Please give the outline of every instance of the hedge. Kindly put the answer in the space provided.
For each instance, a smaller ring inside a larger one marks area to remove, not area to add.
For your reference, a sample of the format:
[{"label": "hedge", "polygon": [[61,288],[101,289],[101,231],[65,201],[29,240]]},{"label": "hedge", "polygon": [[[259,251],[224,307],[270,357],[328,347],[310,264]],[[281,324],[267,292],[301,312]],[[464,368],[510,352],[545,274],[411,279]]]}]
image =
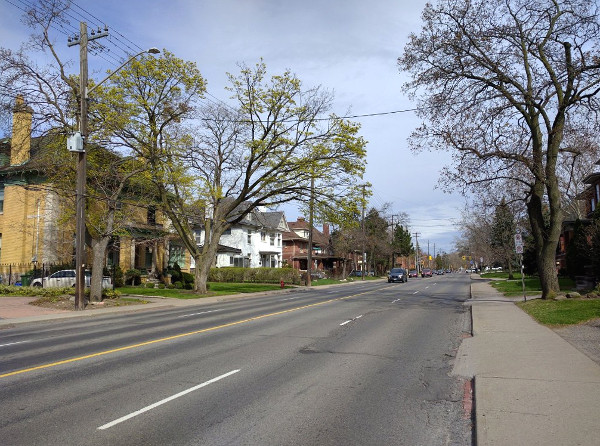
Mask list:
[{"label": "hedge", "polygon": [[208,281],[213,282],[240,283],[279,283],[283,280],[286,284],[300,284],[300,272],[291,268],[270,268],[266,267],[258,268],[228,267],[223,268],[211,268],[209,274]]}]

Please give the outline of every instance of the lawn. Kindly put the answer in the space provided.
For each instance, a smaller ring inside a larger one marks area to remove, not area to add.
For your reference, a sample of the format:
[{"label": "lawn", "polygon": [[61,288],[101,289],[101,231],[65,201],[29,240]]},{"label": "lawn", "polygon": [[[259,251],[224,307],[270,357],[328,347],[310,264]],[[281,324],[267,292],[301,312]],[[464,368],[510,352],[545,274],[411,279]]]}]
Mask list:
[{"label": "lawn", "polygon": [[[209,284],[209,292],[206,294],[198,294],[191,290],[150,288],[126,286],[117,288],[120,293],[124,295],[137,295],[165,297],[183,299],[194,299],[212,296],[269,291],[281,289],[279,284],[236,283],[217,283],[213,282]],[[285,288],[290,288],[287,284]]]},{"label": "lawn", "polygon": [[[519,278],[514,280],[496,280],[491,282],[492,286],[501,292],[506,296],[523,296],[523,291],[522,282],[519,274]],[[525,285],[525,293],[530,296],[541,294],[541,288],[539,278],[535,277],[526,277],[524,281]],[[562,291],[572,291],[575,287],[574,281],[568,278],[561,277],[559,280],[559,286]]]},{"label": "lawn", "polygon": [[519,302],[517,305],[539,322],[546,325],[556,326],[576,324],[600,317],[600,299],[577,299],[553,300],[547,300],[536,299],[525,302]]}]

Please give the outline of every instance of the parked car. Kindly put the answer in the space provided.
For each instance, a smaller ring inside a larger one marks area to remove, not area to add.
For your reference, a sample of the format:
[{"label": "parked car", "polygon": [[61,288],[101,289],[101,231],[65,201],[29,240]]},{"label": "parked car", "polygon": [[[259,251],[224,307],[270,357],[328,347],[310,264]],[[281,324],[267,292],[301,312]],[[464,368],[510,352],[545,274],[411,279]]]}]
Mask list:
[{"label": "parked car", "polygon": [[[349,273],[350,278],[351,277],[362,277],[362,271],[358,270],[354,270]],[[366,277],[366,274],[365,275]]]},{"label": "parked car", "polygon": [[400,282],[402,283],[407,282],[408,276],[406,270],[402,268],[392,268],[389,273],[388,276],[388,283],[395,282]]},{"label": "parked car", "polygon": [[416,278],[418,277],[418,273],[417,270],[413,270],[415,269],[411,270],[410,269],[408,276],[410,278]]},{"label": "parked car", "polygon": [[[74,287],[76,280],[76,270],[60,270],[47,277],[33,279],[30,285],[36,287],[49,287],[53,288],[68,287]],[[112,287],[112,281],[110,277],[104,276],[102,279],[102,288],[107,289]],[[85,286],[89,288],[91,281],[91,271],[85,271]]]},{"label": "parked car", "polygon": [[432,270],[427,268],[426,268],[422,270],[421,276],[424,277],[432,277],[433,275]]}]

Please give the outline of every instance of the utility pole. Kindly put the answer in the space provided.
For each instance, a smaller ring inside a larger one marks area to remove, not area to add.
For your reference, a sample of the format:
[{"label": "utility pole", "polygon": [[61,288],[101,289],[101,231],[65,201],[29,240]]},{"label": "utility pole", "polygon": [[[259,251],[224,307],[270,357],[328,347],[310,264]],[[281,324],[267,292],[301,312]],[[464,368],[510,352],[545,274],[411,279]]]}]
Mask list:
[{"label": "utility pole", "polygon": [[78,153],[77,172],[76,193],[76,215],[75,264],[76,275],[75,296],[75,310],[83,310],[85,307],[85,263],[86,259],[85,252],[85,205],[86,183],[86,165],[87,159],[85,149],[85,141],[87,137],[87,117],[88,111],[87,94],[88,72],[88,41],[97,39],[108,35],[108,28],[102,32],[98,29],[98,33],[93,32],[91,37],[87,35],[87,23],[80,21],[80,35],[78,39],[69,39],[68,46],[73,46],[78,44],[80,47],[80,77],[79,100],[80,104],[79,131],[82,141],[81,150],[76,150]]},{"label": "utility pole", "polygon": [[307,279],[306,284],[309,288],[311,285],[312,258],[313,231],[314,211],[314,189],[315,185],[314,170],[314,165],[313,167],[311,178],[310,194],[309,205],[309,229],[308,240],[307,263]]},{"label": "utility pole", "polygon": [[366,254],[366,250],[365,246],[366,242],[365,217],[365,184],[362,187],[363,190],[362,195],[362,240],[362,266],[361,271],[362,269],[361,280],[364,281],[365,279],[365,272]]},{"label": "utility pole", "polygon": [[414,234],[416,242],[415,262],[415,268],[417,272],[418,275],[419,271],[419,264],[418,260],[419,256],[419,252],[418,235],[419,237],[420,233],[416,232],[412,234]]},{"label": "utility pole", "polygon": [[394,268],[394,263],[395,258],[394,253],[394,242],[395,238],[394,223],[394,215],[391,215],[391,235],[392,251],[391,268]]}]

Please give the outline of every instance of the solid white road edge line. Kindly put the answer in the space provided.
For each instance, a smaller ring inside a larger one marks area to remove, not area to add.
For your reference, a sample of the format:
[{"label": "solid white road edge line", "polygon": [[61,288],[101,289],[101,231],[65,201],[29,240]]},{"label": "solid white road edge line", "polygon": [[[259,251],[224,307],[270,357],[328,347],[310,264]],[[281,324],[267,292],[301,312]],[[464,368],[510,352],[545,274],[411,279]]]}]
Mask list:
[{"label": "solid white road edge line", "polygon": [[192,392],[213,383],[225,378],[236,373],[241,370],[238,369],[219,376],[203,383],[167,398],[141,409],[118,419],[108,423],[97,428],[99,430],[104,430],[114,426],[122,422],[130,419],[166,403]]}]

